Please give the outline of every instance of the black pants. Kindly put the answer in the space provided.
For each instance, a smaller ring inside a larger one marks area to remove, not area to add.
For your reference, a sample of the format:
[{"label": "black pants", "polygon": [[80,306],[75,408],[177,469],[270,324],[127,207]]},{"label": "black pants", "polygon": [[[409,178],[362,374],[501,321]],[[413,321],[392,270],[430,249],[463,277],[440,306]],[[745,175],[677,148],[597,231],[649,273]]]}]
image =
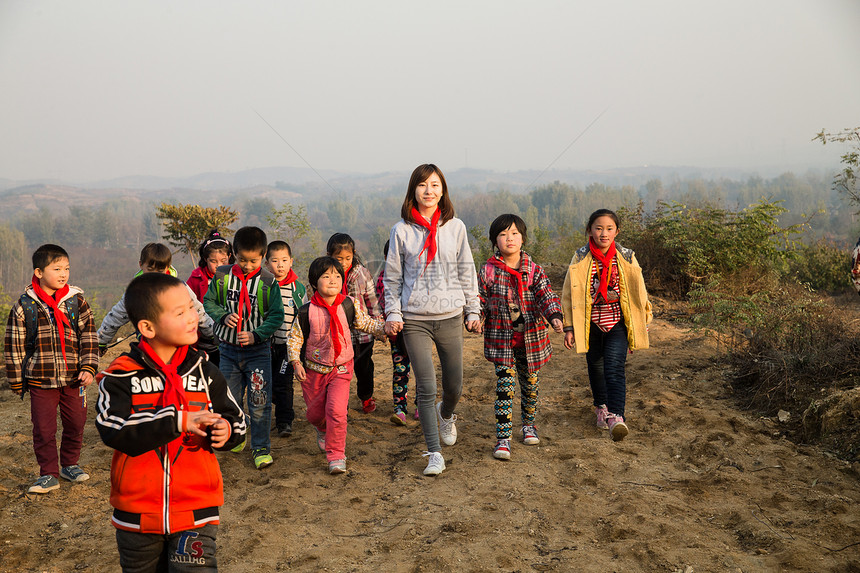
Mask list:
[{"label": "black pants", "polygon": [[360,400],[364,401],[373,396],[374,390],[374,364],[372,359],[374,340],[366,343],[354,344],[354,371],[357,382],[357,395]]},{"label": "black pants", "polygon": [[125,531],[117,529],[116,538],[123,573],[135,573],[166,572],[177,573],[192,572],[217,572],[217,563],[215,555],[216,547],[217,525],[209,524],[199,528],[168,534],[149,534]]},{"label": "black pants", "polygon": [[293,380],[294,382],[294,369],[288,358],[288,346],[284,345],[272,345],[271,355],[272,359],[272,397],[276,427],[292,424],[295,418]]}]

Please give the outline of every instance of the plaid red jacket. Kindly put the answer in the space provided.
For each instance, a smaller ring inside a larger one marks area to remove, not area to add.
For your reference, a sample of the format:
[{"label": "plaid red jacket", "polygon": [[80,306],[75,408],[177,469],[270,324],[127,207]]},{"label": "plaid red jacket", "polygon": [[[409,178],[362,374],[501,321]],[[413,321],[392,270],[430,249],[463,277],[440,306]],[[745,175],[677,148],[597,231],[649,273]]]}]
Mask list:
[{"label": "plaid red jacket", "polygon": [[58,305],[65,313],[67,300],[74,296],[79,297],[78,328],[64,328],[68,370],[63,361],[58,330],[53,321],[53,313],[37,296],[29,286],[25,293],[37,302],[38,310],[37,331],[34,354],[27,364],[26,372],[21,371],[25,356],[26,330],[24,312],[18,300],[11,309],[7,320],[4,349],[7,377],[11,389],[17,393],[21,392],[25,376],[30,385],[46,389],[51,389],[75,385],[79,371],[86,370],[95,376],[99,361],[98,344],[92,311],[83,296],[83,290],[71,285],[68,293]]},{"label": "plaid red jacket", "polygon": [[[558,297],[553,292],[549,281],[542,268],[531,260],[527,253],[522,252],[520,271],[524,287],[524,301],[521,310],[525,323],[525,345],[529,372],[537,372],[551,357],[551,348],[546,320],[562,319],[562,311]],[[479,274],[479,293],[484,323],[484,352],[486,359],[498,365],[511,366],[515,362],[512,344],[512,325],[509,303],[518,298],[515,279],[506,272],[496,268],[488,262],[483,265]],[[501,259],[497,254],[494,258]]]}]

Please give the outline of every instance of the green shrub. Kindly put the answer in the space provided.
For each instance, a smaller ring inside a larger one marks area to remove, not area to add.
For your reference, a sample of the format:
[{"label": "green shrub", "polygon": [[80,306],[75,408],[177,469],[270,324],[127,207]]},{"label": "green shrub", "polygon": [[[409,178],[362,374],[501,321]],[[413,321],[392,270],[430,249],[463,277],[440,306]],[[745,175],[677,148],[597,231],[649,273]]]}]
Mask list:
[{"label": "green shrub", "polygon": [[833,294],[839,294],[852,289],[850,277],[850,251],[830,241],[823,239],[809,245],[799,245],[795,251],[794,256],[788,260],[788,274],[794,281],[804,284],[817,291]]},{"label": "green shrub", "polygon": [[706,204],[699,206],[689,206],[678,203],[658,203],[653,215],[645,216],[641,204],[637,210],[620,209],[621,229],[627,245],[635,250],[650,288],[678,298],[683,298],[696,285],[750,268],[762,273],[783,269],[804,223],[783,227],[779,223],[779,216],[786,211],[779,201],[763,199],[745,209],[736,212]]},{"label": "green shrub", "polygon": [[699,285],[690,293],[694,323],[699,327],[707,328],[724,346],[735,369],[735,387],[740,393],[749,397],[750,405],[771,412],[779,408],[801,410],[824,390],[842,385],[852,386],[860,376],[860,344],[855,327],[838,308],[822,299],[808,287],[784,281],[774,272],[762,275],[744,271],[730,277],[712,280]]}]

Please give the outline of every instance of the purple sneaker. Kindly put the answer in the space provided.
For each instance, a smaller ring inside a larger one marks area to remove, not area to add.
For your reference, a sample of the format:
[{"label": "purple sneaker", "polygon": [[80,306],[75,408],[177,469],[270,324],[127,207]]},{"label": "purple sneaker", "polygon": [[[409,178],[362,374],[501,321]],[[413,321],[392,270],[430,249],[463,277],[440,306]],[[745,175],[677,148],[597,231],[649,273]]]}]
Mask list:
[{"label": "purple sneaker", "polygon": [[596,407],[595,406],[596,420],[596,427],[600,429],[608,429],[609,427],[607,423],[607,416],[610,416],[606,405],[601,405]]}]

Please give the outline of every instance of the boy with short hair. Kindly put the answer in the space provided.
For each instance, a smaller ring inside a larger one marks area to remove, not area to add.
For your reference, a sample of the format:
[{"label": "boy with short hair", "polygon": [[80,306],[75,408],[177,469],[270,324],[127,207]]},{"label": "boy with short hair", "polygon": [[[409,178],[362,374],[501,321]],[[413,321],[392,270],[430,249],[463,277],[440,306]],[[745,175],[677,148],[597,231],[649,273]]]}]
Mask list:
[{"label": "boy with short hair", "polygon": [[[7,378],[12,390],[23,399],[24,393],[30,391],[34,452],[40,467],[40,476],[29,489],[29,493],[46,493],[59,487],[58,476],[73,482],[83,482],[90,477],[78,465],[87,413],[85,388],[92,383],[98,367],[98,348],[92,312],[80,288],[68,285],[70,263],[68,253],[60,246],[45,243],[32,254],[34,273],[31,284],[10,310],[5,333],[5,355]],[[59,457],[56,442],[58,405],[63,428]]]},{"label": "boy with short hair", "polygon": [[115,450],[111,465],[111,502],[120,564],[124,571],[174,571],[194,567],[216,570],[215,550],[219,508],[223,503],[223,480],[214,450],[227,450],[245,438],[245,419],[240,407],[229,393],[224,376],[192,345],[197,341],[198,320],[190,294],[181,279],[162,273],[145,273],[131,281],[125,294],[127,312],[142,339],[100,373],[96,425],[104,443]]},{"label": "boy with short hair", "polygon": [[292,424],[295,418],[293,382],[294,372],[292,364],[289,362],[287,340],[299,307],[303,304],[306,293],[304,285],[299,281],[292,267],[293,259],[290,246],[286,241],[277,240],[269,243],[266,254],[266,265],[280,285],[281,294],[284,310],[284,321],[271,338],[273,404],[276,428],[280,437],[286,437],[292,435]]},{"label": "boy with short hair", "polygon": [[[283,322],[284,314],[280,288],[273,275],[261,267],[267,248],[266,233],[257,227],[243,227],[236,232],[233,242],[236,264],[219,267],[211,281],[203,302],[206,311],[215,323],[214,330],[220,341],[220,367],[237,402],[241,404],[246,394],[250,425],[252,459],[256,468],[261,469],[272,464],[270,437],[272,398],[272,385],[270,339]],[[244,447],[244,442],[232,450],[239,453]]]},{"label": "boy with short hair", "polygon": [[[133,276],[137,277],[143,274],[151,272],[165,274],[176,277],[178,272],[171,266],[172,260],[172,253],[168,247],[160,243],[149,243],[142,248],[140,255],[139,264],[140,270]],[[119,329],[129,321],[124,295],[112,308],[104,318],[98,330],[99,352],[103,355]],[[198,325],[201,336],[211,338],[213,333],[211,318],[207,315],[203,306],[189,287],[198,317]]]}]

